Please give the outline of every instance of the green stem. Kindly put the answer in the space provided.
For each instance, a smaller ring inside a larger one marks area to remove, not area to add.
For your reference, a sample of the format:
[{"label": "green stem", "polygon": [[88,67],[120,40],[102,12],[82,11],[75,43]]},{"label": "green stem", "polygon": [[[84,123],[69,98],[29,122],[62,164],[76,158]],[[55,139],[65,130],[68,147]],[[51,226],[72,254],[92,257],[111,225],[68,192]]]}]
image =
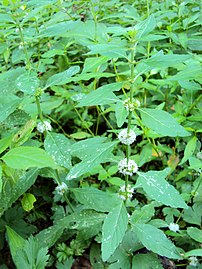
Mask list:
[{"label": "green stem", "polygon": [[40,104],[40,101],[38,96],[35,96],[36,104],[37,104],[38,114],[41,121],[44,122],[43,115]]}]

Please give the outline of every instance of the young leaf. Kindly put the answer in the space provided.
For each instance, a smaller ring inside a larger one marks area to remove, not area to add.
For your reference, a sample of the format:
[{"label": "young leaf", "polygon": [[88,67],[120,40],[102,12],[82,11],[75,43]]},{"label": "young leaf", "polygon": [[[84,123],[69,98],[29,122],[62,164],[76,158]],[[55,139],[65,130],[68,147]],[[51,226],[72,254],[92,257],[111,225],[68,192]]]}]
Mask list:
[{"label": "young leaf", "polygon": [[156,132],[156,133],[164,136],[177,137],[175,136],[185,137],[190,135],[190,133],[183,128],[168,112],[156,109],[152,109],[144,108],[143,109],[139,109],[143,123],[144,124],[149,128]]},{"label": "young leaf", "polygon": [[70,144],[69,140],[62,134],[58,134],[50,132],[49,132],[46,137],[44,142],[44,146],[47,153],[60,165],[65,167],[69,169],[71,166]]},{"label": "young leaf", "polygon": [[152,251],[155,253],[168,258],[177,259],[181,259],[181,257],[177,250],[175,246],[165,235],[161,230],[149,224],[135,224],[131,223],[133,224],[133,229],[135,232],[138,238],[147,249]]},{"label": "young leaf", "polygon": [[196,147],[197,137],[195,136],[193,136],[189,141],[186,146],[185,149],[184,153],[184,157],[183,158],[179,164],[180,165],[181,165],[186,162],[193,153]]},{"label": "young leaf", "polygon": [[186,204],[182,198],[177,190],[164,179],[167,175],[167,171],[165,170],[163,171],[150,171],[146,173],[142,173],[140,172],[138,173],[139,177],[138,178],[137,185],[141,184],[144,190],[150,198],[169,206],[176,208],[188,208]]},{"label": "young leaf", "polygon": [[56,167],[56,165],[54,161],[43,149],[29,146],[23,146],[12,149],[1,158],[8,166],[13,168],[16,169],[27,169],[33,167],[43,168],[44,167],[52,167],[52,168]]},{"label": "young leaf", "polygon": [[25,211],[31,211],[29,210],[33,209],[34,205],[33,205],[35,201],[36,203],[36,199],[34,195],[30,193],[25,193],[23,196],[22,200],[21,201],[22,206]]},{"label": "young leaf", "polygon": [[120,199],[114,194],[107,193],[92,187],[88,188],[87,187],[85,188],[76,188],[72,189],[72,191],[76,197],[77,200],[82,204],[83,204],[89,208],[93,209],[97,211],[104,212],[108,212],[110,211],[115,207],[120,204]]},{"label": "young leaf", "polygon": [[114,207],[109,213],[105,219],[104,222],[102,230],[102,248],[101,246],[102,253],[102,257],[103,261],[107,261],[109,258],[114,252],[121,242],[124,236],[127,229],[128,222],[128,218],[127,211],[123,202],[121,202],[118,206]]},{"label": "young leaf", "polygon": [[198,242],[201,243],[202,243],[202,230],[195,227],[188,227],[187,230],[188,235],[193,239]]},{"label": "young leaf", "polygon": [[146,254],[138,254],[133,257],[132,264],[132,269],[145,269],[148,267],[148,263],[150,269],[163,269],[163,268],[160,261],[155,255],[148,253]]},{"label": "young leaf", "polygon": [[48,78],[45,88],[46,88],[56,85],[63,85],[69,82],[69,78],[73,76],[79,72],[80,68],[79,66],[73,66],[68,69],[60,73],[54,75]]}]

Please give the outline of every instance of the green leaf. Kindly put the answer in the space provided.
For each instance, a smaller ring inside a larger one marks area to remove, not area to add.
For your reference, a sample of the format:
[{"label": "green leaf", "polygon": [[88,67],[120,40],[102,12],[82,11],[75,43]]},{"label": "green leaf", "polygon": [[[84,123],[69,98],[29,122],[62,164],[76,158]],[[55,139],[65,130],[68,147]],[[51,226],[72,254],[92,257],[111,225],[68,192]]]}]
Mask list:
[{"label": "green leaf", "polygon": [[0,99],[0,112],[1,110],[0,117],[0,122],[3,122],[10,114],[14,112],[21,102],[21,99],[14,95],[12,95],[2,96],[1,94]]},{"label": "green leaf", "polygon": [[157,68],[159,68],[162,69],[160,68],[174,67],[178,66],[182,63],[189,59],[190,57],[189,55],[177,54],[172,54],[164,55],[162,51],[161,51],[154,55],[150,58],[144,61],[144,63],[145,63],[151,67],[159,69]]},{"label": "green leaf", "polygon": [[20,177],[15,184],[13,184],[9,187],[8,188],[6,184],[5,186],[5,190],[1,193],[0,206],[0,218],[6,209],[7,210],[22,194],[23,194],[33,185],[38,175],[38,169],[34,168],[24,173],[23,176]]},{"label": "green leaf", "polygon": [[197,137],[195,136],[193,136],[189,141],[186,146],[185,149],[184,153],[184,157],[183,158],[179,164],[180,165],[181,165],[186,162],[193,153],[196,147]]},{"label": "green leaf", "polygon": [[135,224],[136,223],[145,223],[147,222],[154,216],[155,212],[154,206],[153,203],[143,206],[141,209],[136,209],[131,216],[131,222]]},{"label": "green leaf", "polygon": [[183,128],[168,112],[156,109],[151,109],[146,108],[142,109],[139,109],[143,123],[144,124],[149,128],[159,134],[163,136],[168,136],[175,137],[179,136],[181,137],[185,137],[190,135],[190,133]]},{"label": "green leaf", "polygon": [[150,250],[159,255],[174,259],[181,259],[180,252],[179,254],[175,246],[165,235],[161,230],[149,224],[144,224],[140,223],[142,224],[137,224],[133,225],[133,228],[138,238],[147,249]]},{"label": "green leaf", "polygon": [[30,193],[25,193],[23,196],[22,200],[21,201],[22,206],[25,211],[29,211],[34,208],[34,202],[36,202],[36,199],[34,195]]},{"label": "green leaf", "polygon": [[135,30],[137,31],[136,38],[138,40],[140,40],[153,30],[156,26],[156,21],[154,16],[152,15],[150,15],[147,19],[135,25]]},{"label": "green leaf", "polygon": [[120,89],[122,85],[122,83],[111,83],[113,84],[108,84],[100,87],[96,90],[91,92],[84,97],[82,99],[77,106],[78,107],[85,106],[104,105],[117,102],[118,101],[120,101],[118,97],[112,92]]},{"label": "green leaf", "polygon": [[5,150],[6,150],[8,146],[10,146],[11,141],[12,139],[12,135],[5,137],[0,140],[0,153],[1,153]]},{"label": "green leaf", "polygon": [[3,181],[2,180],[2,166],[0,164],[0,194],[2,190]]},{"label": "green leaf", "polygon": [[184,220],[185,221],[192,224],[195,224],[200,226],[201,225],[202,211],[202,205],[200,203],[196,203],[192,206],[194,207],[189,207],[188,209],[184,210],[183,218]]},{"label": "green leaf", "polygon": [[54,75],[48,78],[45,88],[46,88],[56,85],[63,85],[67,83],[68,81],[69,83],[69,78],[73,76],[79,72],[80,68],[79,66],[73,66],[68,69],[60,73]]},{"label": "green leaf", "polygon": [[8,166],[13,168],[16,169],[27,169],[33,167],[43,168],[44,167],[52,167],[52,168],[56,167],[56,165],[54,161],[43,149],[34,147],[26,146],[23,146],[12,149],[1,158]]},{"label": "green leaf", "polygon": [[82,74],[84,73],[98,71],[97,69],[101,66],[99,65],[101,65],[105,63],[109,60],[109,57],[103,56],[99,56],[101,57],[96,57],[86,58],[84,64],[83,71],[82,69]]},{"label": "green leaf", "polygon": [[25,93],[30,95],[34,95],[35,92],[38,87],[40,82],[36,75],[36,74],[30,72],[26,72],[19,76],[16,81],[16,87],[21,91]]},{"label": "green leaf", "polygon": [[87,187],[83,188],[76,188],[72,189],[72,191],[76,197],[77,200],[82,204],[83,204],[89,208],[93,209],[97,211],[103,212],[107,212],[111,211],[114,207],[120,204],[120,200],[117,196],[117,195],[105,192],[102,191],[92,187],[87,188]]},{"label": "green leaf", "polygon": [[122,127],[122,126],[126,120],[128,113],[124,106],[123,107],[123,103],[121,102],[117,102],[115,105],[115,115],[117,123],[117,125],[119,128]]},{"label": "green leaf", "polygon": [[202,72],[202,70],[201,63],[196,62],[194,65],[193,63],[188,65],[185,69],[179,72],[175,75],[168,78],[169,81],[173,81],[186,80],[196,79],[197,81],[197,76],[200,80],[200,75]]},{"label": "green leaf", "polygon": [[63,134],[51,133],[49,132],[46,137],[44,142],[44,146],[47,153],[54,159],[56,163],[69,169],[71,166],[70,144],[70,142]]},{"label": "green leaf", "polygon": [[155,255],[147,253],[148,254],[138,254],[133,257],[132,264],[132,269],[144,269],[148,268],[148,264],[149,265],[149,269],[163,269],[161,262]]},{"label": "green leaf", "polygon": [[8,238],[9,245],[12,257],[15,263],[17,251],[20,249],[22,249],[26,241],[27,240],[25,240],[20,236],[12,229],[8,226],[6,226],[6,230]]},{"label": "green leaf", "polygon": [[103,262],[101,258],[101,256],[100,245],[98,244],[93,243],[90,250],[90,262],[92,266],[93,269],[105,269],[104,263]]},{"label": "green leaf", "polygon": [[123,238],[127,229],[128,222],[128,218],[127,211],[123,202],[120,202],[120,204],[112,209],[106,217],[102,228],[102,244],[101,248],[102,252],[102,257],[103,261],[107,261],[111,255],[115,252],[116,249],[122,241]]},{"label": "green leaf", "polygon": [[202,249],[194,249],[192,250],[191,250],[185,253],[184,256],[186,258],[192,256],[197,256],[202,257]]},{"label": "green leaf", "polygon": [[128,50],[123,46],[107,43],[109,44],[97,44],[89,45],[88,47],[90,51],[90,52],[87,53],[87,55],[98,54],[109,57],[110,59],[115,58],[127,58],[126,54],[126,50]]},{"label": "green leaf", "polygon": [[176,208],[188,208],[186,204],[182,198],[177,190],[165,180],[165,176],[166,178],[168,171],[166,170],[162,170],[164,171],[150,171],[146,173],[139,172],[138,175],[139,175],[137,183],[137,185],[140,184],[143,188],[144,190],[150,198],[169,206]]},{"label": "green leaf", "polygon": [[96,148],[92,148],[92,145],[91,148],[92,152],[91,155],[86,152],[83,152],[83,154],[85,153],[85,156],[82,161],[71,168],[66,178],[68,180],[70,180],[78,177],[87,173],[91,172],[92,169],[99,165],[99,164],[107,161],[111,155],[111,151],[112,151],[114,147],[117,142],[107,142],[109,143],[98,144]]},{"label": "green leaf", "polygon": [[188,235],[193,239],[198,242],[201,243],[202,243],[202,230],[195,227],[188,227],[187,230]]}]

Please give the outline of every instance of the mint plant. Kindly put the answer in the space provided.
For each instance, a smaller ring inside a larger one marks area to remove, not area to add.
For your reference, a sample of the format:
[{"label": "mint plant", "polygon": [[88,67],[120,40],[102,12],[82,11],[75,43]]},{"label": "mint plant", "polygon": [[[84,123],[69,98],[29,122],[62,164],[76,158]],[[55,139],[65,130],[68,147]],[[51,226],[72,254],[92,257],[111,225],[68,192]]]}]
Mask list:
[{"label": "mint plant", "polygon": [[75,268],[86,264],[96,269],[164,268],[168,266],[191,269],[202,268],[201,231],[202,204],[201,149],[201,70],[200,5],[199,1],[109,1],[24,1],[2,1],[0,8],[0,18],[2,31],[0,49],[1,58],[0,135],[0,268]]}]

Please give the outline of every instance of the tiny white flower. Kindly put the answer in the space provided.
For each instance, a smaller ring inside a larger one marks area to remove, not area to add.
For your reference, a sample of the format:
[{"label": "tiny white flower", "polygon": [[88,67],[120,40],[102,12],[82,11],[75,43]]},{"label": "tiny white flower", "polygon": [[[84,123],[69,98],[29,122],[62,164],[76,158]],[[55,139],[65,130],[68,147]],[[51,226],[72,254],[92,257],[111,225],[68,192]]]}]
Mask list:
[{"label": "tiny white flower", "polygon": [[190,257],[189,258],[189,265],[193,266],[197,266],[198,265],[198,261],[197,257],[193,256],[192,256]]},{"label": "tiny white flower", "polygon": [[55,189],[59,195],[63,195],[68,188],[66,184],[63,182],[61,183],[63,184],[58,185]]},{"label": "tiny white flower", "polygon": [[125,175],[129,175],[131,176],[135,173],[137,172],[138,168],[137,164],[134,162],[136,161],[130,160],[129,159],[127,163],[127,158],[126,158],[122,160],[121,160],[118,165],[119,172]]},{"label": "tiny white flower", "polygon": [[140,101],[137,99],[132,99],[132,102],[129,97],[128,99],[127,97],[127,99],[123,101],[123,104],[127,111],[134,111],[134,109],[140,106]]},{"label": "tiny white flower", "polygon": [[37,124],[37,128],[38,132],[43,133],[45,131],[51,131],[52,129],[51,124],[47,121],[43,121],[45,122],[40,122]]},{"label": "tiny white flower", "polygon": [[170,230],[174,232],[178,232],[179,230],[180,229],[178,224],[176,223],[170,223],[169,226],[168,226]]},{"label": "tiny white flower", "polygon": [[134,188],[129,185],[127,187],[127,193],[126,190],[125,185],[124,185],[120,187],[119,192],[119,196],[122,200],[126,200],[126,194],[128,199],[132,199],[133,191],[134,193]]},{"label": "tiny white flower", "polygon": [[136,139],[136,135],[134,131],[132,130],[129,131],[129,134],[127,129],[123,129],[123,131],[122,129],[118,136],[118,139],[124,144],[129,145],[133,143]]}]

